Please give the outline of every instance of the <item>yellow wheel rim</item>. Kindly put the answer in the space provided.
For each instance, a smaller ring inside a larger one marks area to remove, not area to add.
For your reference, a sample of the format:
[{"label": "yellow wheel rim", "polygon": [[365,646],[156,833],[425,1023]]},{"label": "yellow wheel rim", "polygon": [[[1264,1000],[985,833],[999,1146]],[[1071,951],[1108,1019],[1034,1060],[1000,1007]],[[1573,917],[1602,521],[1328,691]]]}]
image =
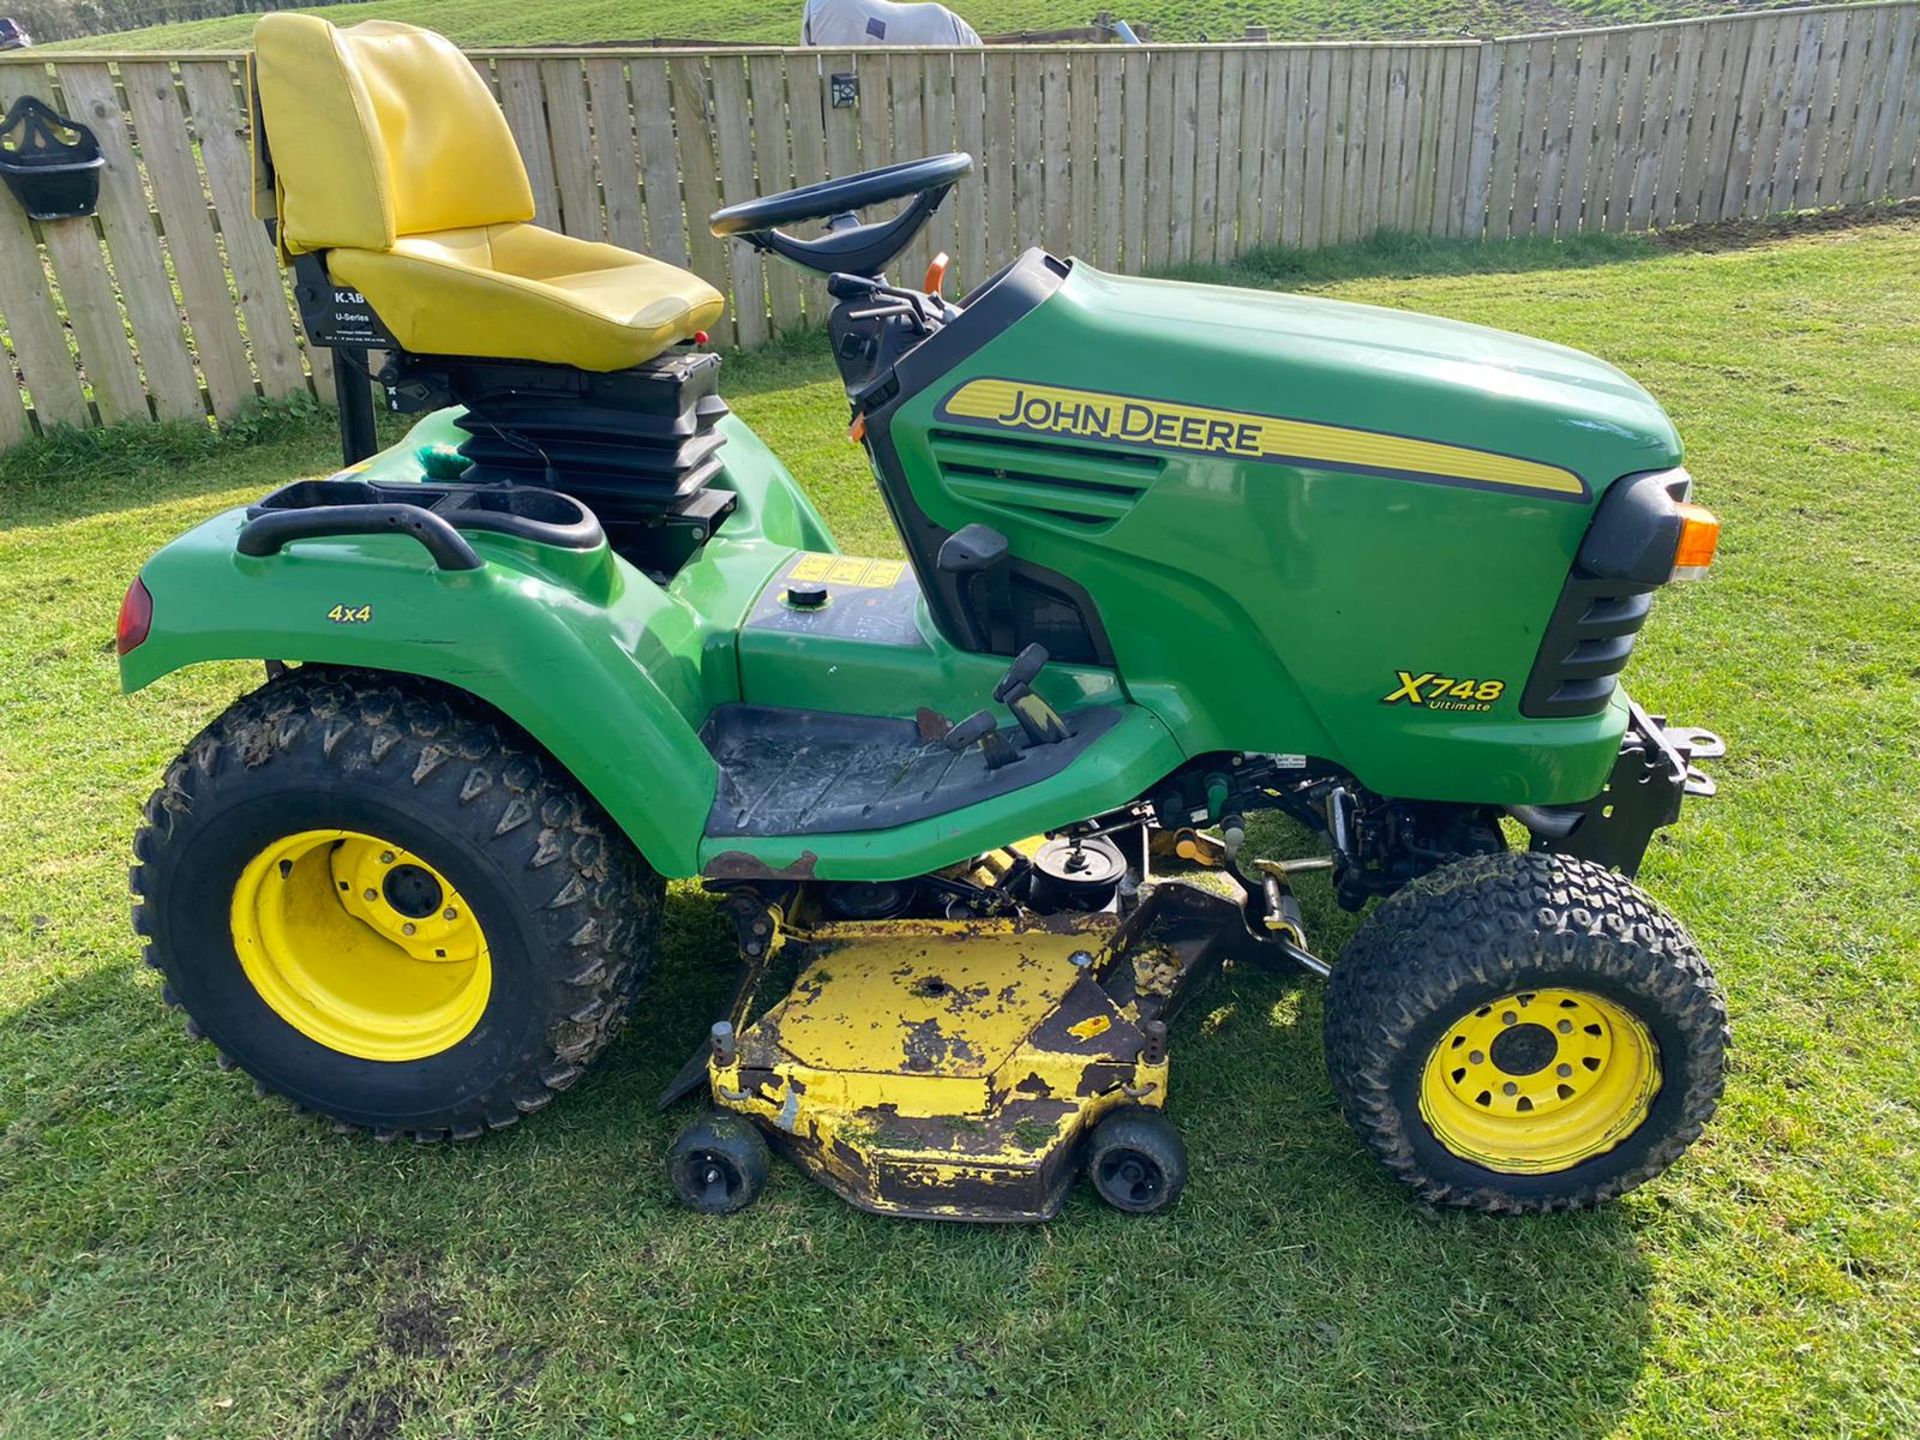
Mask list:
[{"label": "yellow wheel rim", "polygon": [[1586,991],[1543,989],[1516,993],[1477,1008],[1447,1030],[1429,1056],[1422,1075],[1419,1111],[1434,1135],[1451,1153],[1492,1171],[1516,1174],[1559,1172],[1615,1148],[1646,1120],[1661,1083],[1657,1048],[1648,1027],[1620,1005]]},{"label": "yellow wheel rim", "polygon": [[486,939],[467,902],[436,869],[411,852],[373,835],[347,830],[312,830],[286,836],[265,847],[245,867],[232,895],[231,930],[240,964],[259,995],[281,1018],[308,1037],[341,1053],[369,1060],[406,1061],[437,1054],[467,1036],[485,1010],[492,985]]}]

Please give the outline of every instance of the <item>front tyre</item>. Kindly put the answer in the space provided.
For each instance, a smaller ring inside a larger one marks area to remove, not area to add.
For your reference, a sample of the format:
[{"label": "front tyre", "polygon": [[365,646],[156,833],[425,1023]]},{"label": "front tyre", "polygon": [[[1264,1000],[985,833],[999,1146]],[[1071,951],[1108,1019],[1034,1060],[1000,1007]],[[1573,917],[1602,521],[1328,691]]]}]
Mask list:
[{"label": "front tyre", "polygon": [[1524,1213],[1593,1206],[1662,1173],[1697,1137],[1714,1112],[1722,1089],[1728,1034],[1724,999],[1705,961],[1680,925],[1630,882],[1603,867],[1564,856],[1524,853],[1466,858],[1418,879],[1381,904],[1356,935],[1333,972],[1326,1005],[1325,1045],[1332,1084],[1352,1127],[1390,1172],[1432,1203],[1495,1213]]},{"label": "front tyre", "polygon": [[464,695],[406,676],[305,666],[236,701],[171,764],[135,838],[134,921],[171,1003],[185,1010],[190,1034],[210,1039],[223,1060],[300,1106],[383,1137],[469,1138],[542,1107],[604,1049],[623,1021],[651,950],[663,885],[588,796],[534,742]]}]

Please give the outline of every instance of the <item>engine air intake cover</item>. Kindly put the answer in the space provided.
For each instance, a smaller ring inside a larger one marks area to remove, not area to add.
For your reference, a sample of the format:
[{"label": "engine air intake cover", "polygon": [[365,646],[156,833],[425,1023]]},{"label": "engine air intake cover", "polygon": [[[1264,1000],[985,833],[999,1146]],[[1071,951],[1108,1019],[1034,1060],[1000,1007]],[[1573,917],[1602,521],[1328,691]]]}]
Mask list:
[{"label": "engine air intake cover", "polygon": [[1683,468],[1625,477],[1610,487],[1602,500],[1552,614],[1522,696],[1521,713],[1534,719],[1595,715],[1607,707],[1651,607],[1653,592],[1669,579],[1683,520],[1677,505],[1691,494],[1691,478]]}]

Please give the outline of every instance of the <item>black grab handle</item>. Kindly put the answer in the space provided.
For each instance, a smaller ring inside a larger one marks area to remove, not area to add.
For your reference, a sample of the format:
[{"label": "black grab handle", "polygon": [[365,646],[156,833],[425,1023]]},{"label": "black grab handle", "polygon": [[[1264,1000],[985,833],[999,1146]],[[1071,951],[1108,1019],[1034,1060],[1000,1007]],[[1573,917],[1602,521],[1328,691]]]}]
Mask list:
[{"label": "black grab handle", "polygon": [[262,513],[249,520],[240,533],[235,547],[240,554],[261,558],[277,554],[286,544],[299,539],[361,534],[402,533],[422,544],[442,571],[463,571],[481,568],[484,563],[467,540],[445,519],[417,505],[398,503],[329,506]]}]

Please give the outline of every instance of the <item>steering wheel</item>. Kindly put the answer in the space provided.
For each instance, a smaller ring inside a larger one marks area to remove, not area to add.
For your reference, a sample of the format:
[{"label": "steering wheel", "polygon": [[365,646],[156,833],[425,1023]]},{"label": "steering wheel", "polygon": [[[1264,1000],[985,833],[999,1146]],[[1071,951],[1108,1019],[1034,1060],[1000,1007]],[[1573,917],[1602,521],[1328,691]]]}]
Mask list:
[{"label": "steering wheel", "polygon": [[[903,249],[937,209],[954,185],[973,170],[973,157],[963,152],[951,152],[813,184],[723,208],[710,217],[710,230],[717,238],[733,237],[824,275],[839,272],[874,278]],[[856,213],[866,207],[909,196],[914,200],[890,221],[861,224]],[[826,220],[827,232],[815,240],[801,240],[777,227],[810,220]]]}]

